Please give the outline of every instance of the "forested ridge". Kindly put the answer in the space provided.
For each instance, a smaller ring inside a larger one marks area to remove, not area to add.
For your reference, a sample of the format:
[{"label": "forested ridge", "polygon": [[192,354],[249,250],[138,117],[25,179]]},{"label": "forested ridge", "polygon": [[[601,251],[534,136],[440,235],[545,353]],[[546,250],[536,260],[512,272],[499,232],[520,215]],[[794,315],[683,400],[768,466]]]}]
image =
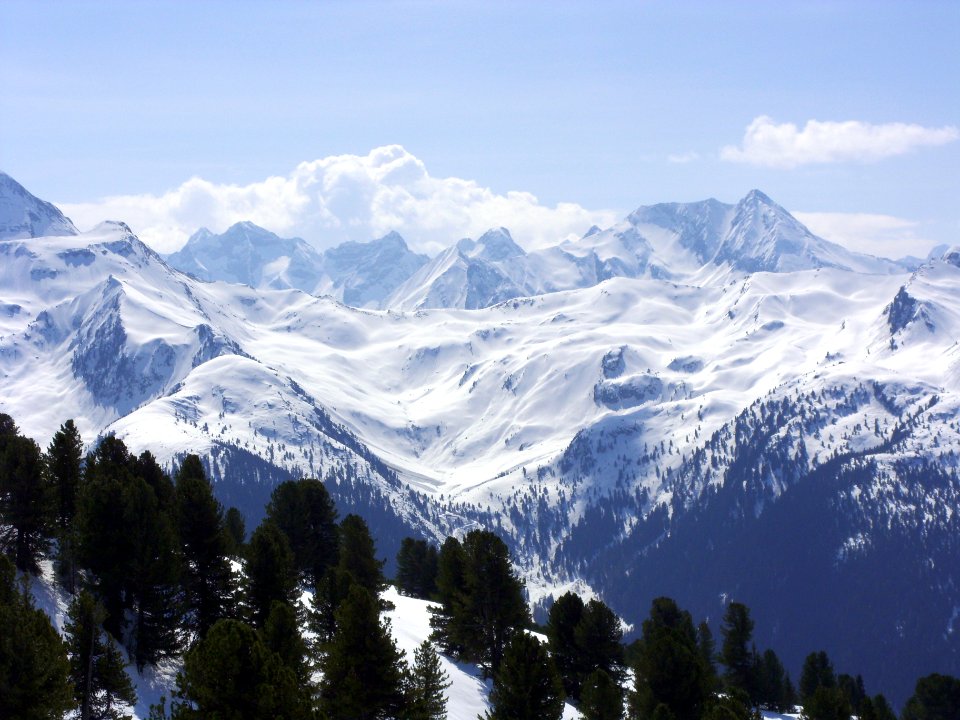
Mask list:
[{"label": "forested ridge", "polygon": [[[515,573],[507,546],[494,532],[476,529],[435,546],[423,538],[405,538],[397,555],[395,585],[405,594],[433,601],[432,638],[408,658],[397,646],[382,615],[387,579],[367,522],[355,513],[341,518],[323,482],[308,478],[280,483],[273,490],[262,522],[248,535],[242,513],[219,503],[199,457],[188,454],[171,477],[148,451],[134,456],[120,439],[108,436],[86,454],[77,427],[68,419],[44,450],[21,434],[11,416],[0,414],[0,718],[128,718],[136,698],[126,665],[143,668],[173,659],[182,661],[171,696],[151,709],[150,720],[204,718],[372,719],[431,720],[446,717],[446,678],[438,653],[477,665],[493,681],[488,720],[559,720],[566,700],[589,720],[753,720],[762,709],[784,712],[799,704],[809,720],[888,720],[898,717],[881,694],[868,694],[859,676],[837,672],[825,651],[810,652],[796,685],[772,649],[758,650],[753,641],[754,624],[747,605],[729,602],[715,642],[712,629],[666,597],[655,598],[635,640],[626,644],[620,619],[601,601],[567,593],[555,600],[543,627],[532,622],[522,580]],[[900,716],[904,720],[955,720],[960,714],[960,679],[935,674],[922,678]],[[26,579],[52,560],[56,581],[71,599],[62,637],[33,602]]]}]

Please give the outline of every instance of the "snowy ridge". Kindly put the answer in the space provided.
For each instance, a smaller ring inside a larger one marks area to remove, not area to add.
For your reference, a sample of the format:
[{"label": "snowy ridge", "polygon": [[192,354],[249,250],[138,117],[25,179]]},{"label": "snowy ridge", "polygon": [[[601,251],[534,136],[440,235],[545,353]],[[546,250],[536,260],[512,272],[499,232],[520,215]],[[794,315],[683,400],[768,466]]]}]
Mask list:
[{"label": "snowy ridge", "polygon": [[76,235],[77,230],[69,219],[64,216],[56,207],[35,197],[7,174],[0,172],[0,239],[21,239],[45,236]]},{"label": "snowy ridge", "polygon": [[[618,225],[548,250],[525,253],[503,229],[463,242],[418,268],[392,295],[411,311],[357,309],[305,291],[203,281],[175,270],[119,223],[105,223],[87,234],[0,240],[0,408],[43,445],[65,418],[74,417],[88,444],[109,431],[170,464],[187,452],[203,453],[223,493],[262,486],[261,501],[278,478],[303,474],[321,477],[343,492],[338,498],[388,514],[397,533],[415,529],[435,539],[482,523],[509,541],[539,607],[572,582],[620,600],[615,609],[635,623],[647,609],[624,600],[640,573],[604,573],[643,552],[653,559],[669,552],[683,524],[700,522],[728,500],[743,523],[759,522],[829,469],[849,484],[829,491],[840,535],[831,539],[830,562],[881,542],[879,531],[922,536],[946,554],[960,502],[954,490],[960,445],[960,253],[951,249],[912,272],[888,261],[856,255],[815,237],[760,192],[732,207],[715,201],[643,207]],[[923,621],[947,627],[960,569],[946,561],[936,568],[937,606]],[[339,287],[378,289],[375,263]],[[388,237],[375,247],[407,256],[402,239]],[[345,272],[359,256],[373,258],[359,245],[340,257]],[[926,466],[936,468],[928,483],[916,474]],[[931,502],[944,510],[921,512]]]}]

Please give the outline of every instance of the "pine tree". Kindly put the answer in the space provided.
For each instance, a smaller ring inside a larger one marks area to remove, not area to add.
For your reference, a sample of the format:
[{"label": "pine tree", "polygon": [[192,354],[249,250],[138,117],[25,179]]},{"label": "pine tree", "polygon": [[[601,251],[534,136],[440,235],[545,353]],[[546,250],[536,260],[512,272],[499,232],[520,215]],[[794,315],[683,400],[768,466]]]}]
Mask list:
[{"label": "pine tree", "polygon": [[134,483],[133,464],[125,445],[119,440],[111,436],[104,439],[86,459],[76,518],[78,564],[89,571],[88,580],[96,596],[103,602],[107,614],[106,629],[115,637],[122,637],[124,614],[131,606],[126,587],[132,570],[132,550],[127,535],[130,528],[123,522],[126,490]]},{"label": "pine tree", "polygon": [[118,720],[131,717],[122,707],[135,704],[136,698],[132,684],[124,668],[123,656],[110,637],[105,635],[102,629],[105,612],[88,592],[83,591],[75,597],[68,610],[68,620],[65,627],[68,650],[70,654],[70,678],[73,684],[75,698],[80,708],[79,720]]},{"label": "pine tree", "polygon": [[956,720],[960,712],[960,679],[939,673],[934,673],[918,679],[914,692],[903,709],[902,720]]},{"label": "pine tree", "polygon": [[721,628],[722,642],[720,654],[720,661],[725,667],[724,679],[727,686],[742,689],[749,697],[753,703],[756,699],[756,659],[751,647],[751,643],[754,624],[746,605],[732,601],[725,612]]},{"label": "pine tree", "polygon": [[758,690],[758,699],[761,706],[780,712],[785,712],[789,702],[787,684],[788,680],[785,669],[773,649],[767,649],[760,660],[759,671],[757,676]]},{"label": "pine tree", "polygon": [[337,567],[329,569],[317,588],[312,601],[312,606],[308,619],[310,628],[316,637],[315,652],[323,655],[325,645],[332,638],[336,628],[335,614],[341,603],[346,597],[353,582],[351,576]]},{"label": "pine tree", "polygon": [[716,649],[712,631],[706,621],[702,621],[697,627],[697,642],[703,666],[706,672],[706,682],[710,692],[714,692],[720,689],[720,685],[716,670],[715,657],[716,659]]},{"label": "pine tree", "polygon": [[396,583],[398,590],[407,595],[423,599],[431,599],[436,592],[436,579],[438,567],[438,553],[435,547],[424,540],[407,537],[402,540],[396,559],[397,564]]},{"label": "pine tree", "polygon": [[[881,693],[873,697],[865,697],[861,704],[861,708],[859,720],[897,720],[896,716],[885,697]],[[915,718],[908,718],[905,712],[905,720],[919,720]]]},{"label": "pine tree", "polygon": [[608,674],[602,670],[596,670],[585,678],[582,686],[579,709],[584,720],[621,720],[624,712],[623,692],[619,684]]},{"label": "pine tree", "polygon": [[233,576],[228,556],[227,538],[222,507],[216,499],[199,459],[196,455],[188,455],[178,471],[175,484],[178,532],[184,563],[184,584],[188,606],[191,612],[190,625],[202,638],[217,619],[232,614],[232,597],[235,589]]},{"label": "pine tree", "polygon": [[397,648],[386,625],[379,618],[380,607],[376,597],[361,585],[354,583],[336,613],[336,631],[320,664],[323,676],[320,688],[320,710],[328,720],[375,720],[399,717],[404,707],[403,678],[405,669],[402,654]]},{"label": "pine tree", "polygon": [[441,547],[438,560],[437,587],[437,598],[440,606],[430,609],[430,624],[433,631],[431,636],[445,652],[459,656],[464,652],[463,634],[460,627],[463,616],[465,585],[466,554],[460,540],[448,536]]},{"label": "pine tree", "polygon": [[473,530],[465,537],[464,548],[465,556],[463,605],[458,611],[463,617],[454,619],[462,636],[466,656],[482,664],[495,676],[507,645],[512,636],[529,625],[530,621],[528,609],[523,596],[523,586],[511,567],[508,549],[501,539],[491,531]]},{"label": "pine tree", "polygon": [[78,430],[72,420],[67,420],[54,435],[48,448],[44,460],[46,472],[56,497],[56,532],[57,542],[56,567],[58,576],[68,591],[72,593],[76,590],[77,578],[76,545],[77,541],[74,520],[77,510],[78,497],[82,475],[83,444]]},{"label": "pine tree", "polygon": [[821,687],[831,689],[836,687],[836,675],[826,652],[822,651],[810,653],[805,659],[802,669],[799,689],[801,702],[805,705],[808,699],[812,697],[816,690]]},{"label": "pine tree", "polygon": [[227,545],[227,552],[230,557],[236,558],[241,556],[246,542],[246,529],[245,520],[242,513],[235,507],[231,507],[226,511],[225,520],[225,533]]},{"label": "pine tree", "polygon": [[581,618],[574,631],[575,642],[579,655],[581,683],[593,672],[601,670],[611,677],[616,684],[622,683],[625,675],[625,660],[622,639],[623,634],[619,619],[607,605],[598,599],[591,599],[585,606]]},{"label": "pine tree", "polygon": [[264,520],[254,532],[247,548],[246,567],[246,600],[248,613],[251,624],[258,628],[263,627],[275,601],[283,602],[292,606],[296,599],[296,573],[293,556],[285,534],[268,520]]},{"label": "pine tree", "polygon": [[129,575],[126,580],[125,587],[132,602],[133,616],[130,651],[138,670],[179,653],[182,642],[181,628],[182,610],[180,591],[180,572],[182,565],[173,518],[161,511],[160,503],[152,487],[143,479],[136,477],[126,489],[120,522],[127,530],[127,542],[130,552]]},{"label": "pine tree", "polygon": [[[0,717],[28,720],[45,720],[62,717],[73,705],[72,689],[69,682],[69,662],[65,646],[45,613],[34,606],[25,582],[17,588],[15,566],[4,556],[0,554]],[[5,418],[10,416],[0,416],[0,429]]]},{"label": "pine tree", "polygon": [[548,620],[545,628],[550,651],[562,680],[566,694],[574,698],[579,698],[581,681],[579,649],[575,637],[575,631],[583,616],[584,604],[580,596],[572,592],[568,592],[555,600],[549,611]]},{"label": "pine tree", "polygon": [[384,562],[376,558],[375,544],[365,521],[359,515],[351,514],[346,516],[340,525],[340,536],[338,568],[349,575],[354,583],[358,584],[374,596],[378,597],[386,585],[382,569]]},{"label": "pine tree", "polygon": [[292,606],[284,602],[274,601],[263,629],[259,631],[263,643],[283,661],[284,665],[293,671],[300,686],[306,686],[309,682],[309,670],[307,662],[307,647],[302,635],[296,611]]},{"label": "pine tree", "polygon": [[[106,437],[86,460],[77,514],[78,561],[91,572],[89,581],[96,597],[103,602],[107,616],[105,627],[114,637],[122,637],[138,668],[178,653],[181,642],[180,623],[182,614],[179,585],[181,563],[173,515],[173,485],[147,452],[136,458],[131,456],[123,442],[114,437]],[[128,611],[132,617],[129,627],[124,626]]]},{"label": "pine tree", "polygon": [[261,720],[265,718],[281,718],[285,720],[309,720],[312,716],[309,699],[299,686],[294,671],[284,665],[280,657],[269,649],[250,626],[238,620],[223,619],[215,623],[206,636],[184,655],[183,669],[177,679],[176,699],[172,704],[171,720]]},{"label": "pine tree", "polygon": [[763,720],[760,711],[753,707],[748,696],[742,689],[733,687],[722,693],[715,694],[708,698],[705,704],[702,720]]},{"label": "pine tree", "polygon": [[697,641],[696,633],[689,613],[680,609],[672,599],[661,597],[653,601],[649,617],[643,622],[641,635],[635,653],[635,687],[630,699],[631,712],[642,717],[653,717],[662,707],[677,720],[697,720],[710,693],[708,674]]},{"label": "pine tree", "polygon": [[336,522],[337,514],[333,501],[322,482],[314,479],[281,482],[274,490],[266,510],[267,517],[287,535],[298,573],[310,587],[316,587],[329,568],[337,563],[339,542]]},{"label": "pine tree", "polygon": [[495,675],[493,688],[490,695],[491,709],[486,716],[486,720],[561,720],[564,705],[562,683],[545,646],[529,633],[515,633],[504,651],[502,660]]},{"label": "pine tree", "polygon": [[12,559],[19,570],[35,574],[39,571],[39,558],[49,547],[49,541],[54,529],[54,498],[51,487],[46,481],[40,449],[33,440],[16,435],[5,437],[0,455],[0,549]]},{"label": "pine tree", "polygon": [[404,720],[446,720],[447,716],[445,691],[451,685],[447,673],[443,670],[439,656],[431,642],[426,640],[414,652],[414,661],[409,674],[407,709],[404,714]]}]

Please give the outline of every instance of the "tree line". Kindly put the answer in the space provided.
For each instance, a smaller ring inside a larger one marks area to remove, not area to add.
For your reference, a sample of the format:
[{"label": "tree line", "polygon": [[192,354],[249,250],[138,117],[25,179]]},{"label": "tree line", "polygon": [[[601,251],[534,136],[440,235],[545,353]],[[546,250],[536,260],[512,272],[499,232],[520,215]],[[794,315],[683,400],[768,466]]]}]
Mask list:
[{"label": "tree line", "polygon": [[[669,597],[655,600],[638,639],[626,646],[618,617],[602,602],[568,593],[555,600],[544,627],[535,626],[506,544],[491,531],[475,530],[436,546],[422,539],[405,538],[398,553],[395,583],[403,593],[434,601],[431,612],[432,637],[407,660],[395,644],[383,613],[384,567],[365,521],[354,513],[341,519],[323,483],[313,479],[290,480],[274,487],[262,523],[247,537],[243,515],[218,503],[199,457],[187,454],[171,478],[148,451],[134,456],[118,438],[106,437],[87,455],[73,421],[64,422],[44,452],[6,414],[0,418],[0,718],[128,718],[136,697],[125,667],[128,661],[140,668],[182,657],[172,696],[151,709],[151,719],[236,718],[439,720],[446,717],[445,694],[449,684],[438,653],[476,664],[494,681],[487,720],[560,719],[565,700],[573,703],[587,720],[629,717],[644,720],[744,720],[757,717],[757,708],[785,709],[800,701],[809,720],[887,720],[896,717],[882,696],[867,696],[860,678],[836,673],[824,652],[810,654],[796,690],[772,649],[760,654],[752,644],[753,625],[747,607],[731,602],[721,625],[722,645],[717,651],[707,623],[698,624]],[[960,680],[933,674],[920,680],[902,716],[904,720],[941,720],[960,707]],[[33,600],[27,583],[47,558],[71,599],[62,638]]]}]

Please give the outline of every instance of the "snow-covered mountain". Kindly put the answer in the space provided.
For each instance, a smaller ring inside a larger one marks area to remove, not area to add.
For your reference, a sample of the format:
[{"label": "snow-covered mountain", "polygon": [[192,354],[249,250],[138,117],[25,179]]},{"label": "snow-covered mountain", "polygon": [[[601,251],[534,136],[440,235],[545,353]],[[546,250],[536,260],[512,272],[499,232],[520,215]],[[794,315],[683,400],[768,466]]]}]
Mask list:
[{"label": "snow-covered mountain", "polygon": [[326,275],[324,283],[317,288],[317,292],[330,295],[348,305],[355,307],[381,307],[392,292],[429,261],[427,256],[414,253],[409,249],[404,239],[395,231],[379,239],[366,243],[348,242],[327,250],[323,254],[323,265]]},{"label": "snow-covered mountain", "polygon": [[202,280],[244,284],[254,288],[297,289],[316,295],[329,295],[353,307],[379,306],[391,292],[427,262],[428,257],[411,252],[402,237],[394,232],[369,243],[346,243],[321,253],[300,238],[285,239],[250,222],[239,222],[218,236],[204,227],[192,235],[184,247],[165,257],[169,264]]},{"label": "snow-covered mountain", "polygon": [[67,218],[54,206],[33,196],[26,189],[7,174],[0,172],[0,239],[16,239],[43,236],[76,235],[77,231],[72,222]]},{"label": "snow-covered mountain", "polygon": [[[206,456],[222,498],[256,513],[276,479],[301,472],[327,479],[341,509],[365,511],[388,556],[402,533],[417,532],[436,537],[481,523],[500,531],[518,555],[535,605],[574,580],[588,583],[632,623],[646,615],[651,596],[671,593],[698,615],[718,619],[724,597],[747,601],[795,672],[804,652],[823,647],[895,697],[926,671],[960,671],[960,633],[954,632],[960,599],[960,496],[956,472],[960,457],[960,252],[950,250],[911,273],[893,262],[857,255],[813,236],[760,192],[731,207],[715,201],[643,207],[615,226],[545,250],[525,253],[503,229],[463,242],[416,270],[390,300],[414,312],[362,310],[299,290],[203,281],[174,269],[117,222],[83,234],[5,239],[0,247],[0,408],[43,445],[67,417],[73,417],[89,442],[110,431],[168,463],[190,450]],[[837,588],[875,611],[829,615]],[[891,652],[903,659],[893,667],[870,662]],[[866,596],[855,589],[880,584],[885,591]],[[844,634],[825,621],[828,615],[846,623]]]}]

